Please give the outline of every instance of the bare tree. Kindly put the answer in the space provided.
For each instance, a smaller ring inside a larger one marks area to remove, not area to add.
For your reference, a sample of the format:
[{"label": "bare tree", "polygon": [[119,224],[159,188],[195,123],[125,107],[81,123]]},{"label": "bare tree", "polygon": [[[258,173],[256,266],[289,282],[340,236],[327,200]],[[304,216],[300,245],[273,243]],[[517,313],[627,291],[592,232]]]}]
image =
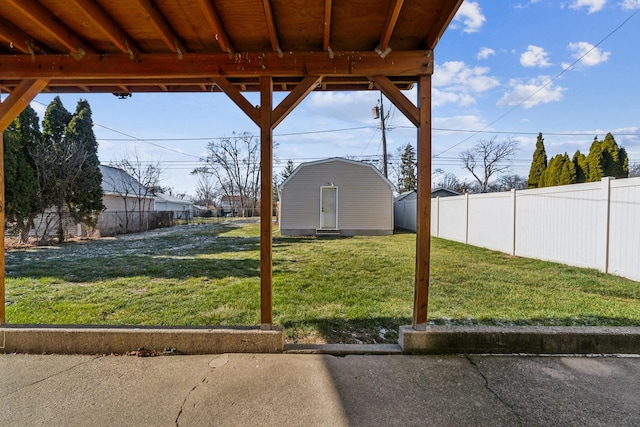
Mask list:
[{"label": "bare tree", "polygon": [[499,177],[493,185],[490,186],[493,191],[501,191],[520,190],[528,188],[528,181],[526,177],[513,174],[515,175],[504,175]]},{"label": "bare tree", "polygon": [[132,186],[130,194],[138,201],[134,204],[138,212],[139,224],[140,230],[144,229],[145,219],[148,226],[148,213],[151,209],[153,192],[160,188],[160,181],[162,172],[158,162],[143,162],[139,157],[137,153],[133,157],[127,156],[123,160],[111,162],[111,165],[123,170],[140,184],[139,186]]},{"label": "bare tree", "polygon": [[495,137],[489,140],[482,140],[475,146],[470,149],[463,152],[460,157],[463,167],[469,171],[477,181],[481,192],[486,192],[489,187],[489,181],[494,175],[509,171],[511,167],[511,159],[518,149],[516,140],[508,138],[502,142],[497,142]]},{"label": "bare tree", "polygon": [[212,209],[216,195],[216,189],[214,184],[211,179],[211,175],[205,171],[197,169],[191,172],[197,176],[198,180],[196,186],[196,198],[198,202],[204,204],[207,209]]},{"label": "bare tree", "polygon": [[245,217],[248,206],[252,211],[257,207],[260,187],[260,172],[259,139],[247,131],[239,134],[233,133],[232,137],[210,142],[207,147],[208,153],[205,159],[206,166],[196,169],[192,173],[204,173],[213,176],[222,192],[231,201],[239,199],[240,214]]},{"label": "bare tree", "polygon": [[636,163],[629,165],[629,172],[628,177],[640,177],[640,163]]}]

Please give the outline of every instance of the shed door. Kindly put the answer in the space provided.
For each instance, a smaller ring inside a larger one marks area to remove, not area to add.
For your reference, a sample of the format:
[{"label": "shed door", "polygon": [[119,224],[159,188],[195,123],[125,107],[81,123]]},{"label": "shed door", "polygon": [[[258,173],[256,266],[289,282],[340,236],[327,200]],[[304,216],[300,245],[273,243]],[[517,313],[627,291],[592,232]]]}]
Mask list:
[{"label": "shed door", "polygon": [[321,187],[321,203],[320,226],[321,229],[337,229],[337,187]]}]

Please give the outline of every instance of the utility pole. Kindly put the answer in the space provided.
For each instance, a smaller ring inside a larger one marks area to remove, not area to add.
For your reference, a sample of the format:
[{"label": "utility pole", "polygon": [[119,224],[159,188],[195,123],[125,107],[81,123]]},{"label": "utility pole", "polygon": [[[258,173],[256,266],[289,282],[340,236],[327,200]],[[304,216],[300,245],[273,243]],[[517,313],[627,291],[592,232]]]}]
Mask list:
[{"label": "utility pole", "polygon": [[383,166],[382,171],[384,176],[388,178],[388,159],[387,155],[386,132],[385,121],[387,117],[385,116],[384,111],[383,97],[381,91],[380,96],[380,101],[379,106],[374,107],[373,112],[374,119],[380,118],[381,124],[382,140],[383,162]]}]

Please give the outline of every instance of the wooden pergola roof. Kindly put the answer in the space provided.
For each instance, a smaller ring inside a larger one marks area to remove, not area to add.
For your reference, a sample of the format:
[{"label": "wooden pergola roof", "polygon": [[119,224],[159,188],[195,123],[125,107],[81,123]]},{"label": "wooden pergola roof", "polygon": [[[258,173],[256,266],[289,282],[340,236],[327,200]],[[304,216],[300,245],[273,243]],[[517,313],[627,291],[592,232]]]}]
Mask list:
[{"label": "wooden pergola roof", "polygon": [[219,91],[215,77],[224,77],[240,91],[259,91],[259,75],[270,74],[274,80],[274,90],[290,91],[307,75],[324,75],[316,90],[357,90],[373,88],[366,75],[385,75],[401,89],[411,88],[417,75],[430,72],[433,61],[424,55],[434,48],[461,1],[457,0],[342,0],[121,0],[3,0],[0,4],[0,84],[5,92],[12,90],[25,78],[50,78],[44,92],[166,92]]},{"label": "wooden pergola roof", "polygon": [[[433,71],[433,51],[463,0],[63,0],[1,0],[0,8],[0,131],[4,130],[38,93],[225,92],[261,129],[262,202],[265,214],[261,222],[261,274],[262,324],[271,324],[271,223],[269,214],[271,203],[272,131],[310,92],[321,90],[380,90],[418,127],[418,206],[420,220],[418,224],[414,326],[425,323],[428,290],[431,129],[431,75]],[[0,264],[0,324],[4,323],[4,249],[2,245]],[[400,91],[418,85],[418,106],[407,99]],[[252,91],[260,92],[260,107],[252,106],[241,93]],[[273,108],[273,90],[290,92],[277,107]],[[0,215],[0,228],[4,223],[4,211]],[[0,175],[0,189],[3,194],[4,182]]]}]

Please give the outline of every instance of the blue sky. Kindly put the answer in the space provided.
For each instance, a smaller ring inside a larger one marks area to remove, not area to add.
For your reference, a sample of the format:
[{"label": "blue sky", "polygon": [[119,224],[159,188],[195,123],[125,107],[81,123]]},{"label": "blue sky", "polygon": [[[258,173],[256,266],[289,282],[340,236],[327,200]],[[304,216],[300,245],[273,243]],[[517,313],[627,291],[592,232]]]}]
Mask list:
[{"label": "blue sky", "polygon": [[[442,168],[470,181],[470,176],[460,167],[459,154],[483,139],[516,139],[520,149],[513,161],[513,173],[527,176],[538,132],[543,132],[548,156],[568,152],[570,156],[578,149],[586,153],[595,135],[602,139],[607,132],[612,132],[618,143],[626,148],[632,164],[640,161],[640,0],[546,0],[512,1],[466,0],[435,50],[435,70],[433,78],[433,168]],[[111,95],[61,95],[64,105],[72,112],[79,97],[87,98],[92,108],[100,159],[104,164],[127,157],[160,164],[164,184],[178,191],[195,195],[195,179],[189,172],[199,165],[209,140],[247,131],[259,135],[258,128],[223,94],[134,94],[131,98],[120,100]],[[381,134],[371,112],[379,97],[379,92],[327,92],[312,94],[274,130],[277,173],[290,158],[295,163],[338,156],[381,158]],[[394,154],[399,147],[409,142],[415,145],[416,129],[387,101],[384,106],[389,112],[388,152]],[[54,95],[39,95],[33,105],[41,115]],[[249,94],[248,99],[255,104],[259,103],[257,94]],[[414,90],[406,95],[416,99]],[[276,103],[285,95],[276,94]]]}]

